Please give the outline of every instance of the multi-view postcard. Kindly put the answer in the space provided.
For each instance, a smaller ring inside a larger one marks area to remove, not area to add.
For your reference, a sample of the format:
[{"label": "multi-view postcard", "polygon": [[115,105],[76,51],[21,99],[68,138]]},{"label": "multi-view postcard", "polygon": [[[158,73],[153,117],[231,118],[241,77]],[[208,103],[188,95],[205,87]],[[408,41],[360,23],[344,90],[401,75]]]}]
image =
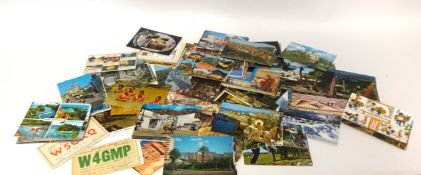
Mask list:
[{"label": "multi-view postcard", "polygon": [[265,65],[272,66],[276,58],[275,55],[276,49],[277,48],[273,46],[268,44],[262,43],[256,43],[237,39],[231,38],[229,38],[225,45],[225,46],[221,54],[223,57],[242,61],[246,61],[252,63],[260,64]]},{"label": "multi-view postcard", "polygon": [[200,106],[174,105],[166,105],[148,104],[144,104],[141,111],[133,133],[132,138],[141,139],[156,140],[160,140],[168,138],[171,136],[178,136],[182,135],[187,136],[197,136],[200,125],[200,119],[198,114],[202,111]]},{"label": "multi-view postcard", "polygon": [[160,64],[169,65],[173,65],[177,64],[184,50],[185,44],[186,43],[179,43],[176,48],[172,51],[170,55],[165,55],[157,53],[151,52],[144,50],[140,50],[137,54],[137,58],[149,62],[147,63]]},{"label": "multi-view postcard", "polygon": [[164,166],[164,161],[165,157],[167,154],[166,149],[167,151],[167,145],[168,143],[158,141],[142,140],[140,141],[144,162],[144,164],[139,166],[133,167],[134,169],[142,175],[152,175]]},{"label": "multi-view postcard", "polygon": [[63,103],[89,103],[94,107],[102,105],[104,101],[106,95],[104,89],[100,76],[97,74],[87,74],[80,76],[57,84]]},{"label": "multi-view postcard", "polygon": [[131,70],[136,68],[137,57],[137,53],[135,52],[129,52],[125,53],[106,54],[98,55],[90,55],[86,64],[84,73],[96,73],[114,71],[127,70]]},{"label": "multi-view postcard", "polygon": [[336,56],[332,54],[326,52],[293,42],[287,46],[281,54],[281,57],[286,61],[294,65],[295,66],[303,66],[321,70],[323,71],[334,70],[334,65],[333,63],[336,58]]},{"label": "multi-view postcard", "polygon": [[176,47],[181,40],[182,39],[181,37],[168,34],[148,29],[144,28],[140,28],[139,30],[126,46],[131,47],[136,49],[145,50],[151,52],[158,53],[164,55],[170,55],[172,52]]},{"label": "multi-view postcard", "polygon": [[75,141],[83,139],[90,116],[91,104],[69,103],[41,103],[33,102],[30,107],[25,116],[15,135],[19,137],[17,143],[51,142],[54,141]]},{"label": "multi-view postcard", "polygon": [[193,68],[192,76],[200,77],[203,78],[216,80],[221,81],[225,81],[228,75],[233,68],[235,66],[236,62],[232,60],[220,57],[211,56],[207,56],[195,65],[194,70]]},{"label": "multi-view postcard", "polygon": [[190,75],[193,73],[193,70],[199,62],[208,57],[212,58],[221,56],[219,51],[208,50],[203,48],[202,48],[195,44],[193,44],[187,43],[185,47],[184,51],[178,64],[177,63],[176,72],[177,74]]},{"label": "multi-view postcard", "polygon": [[189,175],[193,174],[214,175],[235,175],[237,174],[233,160],[233,148],[234,146],[233,137],[229,136],[173,136],[170,147],[171,147],[169,154],[169,159],[165,161],[163,175]]},{"label": "multi-view postcard", "polygon": [[229,38],[233,38],[241,40],[248,41],[249,39],[248,37],[232,35],[223,33],[206,30],[203,34],[199,42],[198,43],[199,46],[206,49],[218,51],[222,51],[226,43]]},{"label": "multi-view postcard", "polygon": [[360,95],[353,93],[350,98],[344,112],[342,116],[342,121],[350,126],[358,129],[382,140],[386,142],[396,146],[402,149],[406,149],[407,147],[411,131],[413,126],[414,120],[414,116],[399,109],[379,102],[374,100],[369,99]]},{"label": "multi-view postcard", "polygon": [[346,99],[348,100],[351,94],[355,93],[374,100],[379,100],[379,96],[377,90],[376,78],[373,76],[366,75],[349,72],[337,70],[335,72],[335,95],[340,98]]}]

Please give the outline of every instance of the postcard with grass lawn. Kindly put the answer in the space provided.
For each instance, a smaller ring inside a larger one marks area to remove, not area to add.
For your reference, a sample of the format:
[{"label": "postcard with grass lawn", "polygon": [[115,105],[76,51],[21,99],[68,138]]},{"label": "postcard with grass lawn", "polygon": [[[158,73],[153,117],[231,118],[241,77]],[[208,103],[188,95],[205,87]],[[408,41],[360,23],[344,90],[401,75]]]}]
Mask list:
[{"label": "postcard with grass lawn", "polygon": [[196,136],[199,134],[197,132],[200,125],[200,120],[197,115],[201,112],[201,106],[174,105],[145,104],[144,104],[139,115],[137,123],[136,121],[136,126],[133,132],[132,138],[138,139],[159,140],[166,139],[172,136],[177,136],[181,135],[188,136]]},{"label": "postcard with grass lawn", "polygon": [[149,63],[156,64],[172,65],[176,65],[181,57],[182,54],[184,50],[185,44],[186,43],[179,43],[176,48],[172,51],[170,55],[165,55],[157,53],[151,52],[144,50],[140,50],[137,54],[137,58],[145,61]]},{"label": "postcard with grass lawn", "polygon": [[173,136],[170,147],[171,147],[169,154],[169,160],[165,160],[163,175],[189,175],[193,174],[214,175],[235,175],[237,174],[234,163],[233,155],[233,151],[234,144],[232,136]]},{"label": "postcard with grass lawn", "polygon": [[190,88],[184,89],[179,89],[178,92],[179,93],[183,95],[195,98],[202,100],[211,102],[219,95],[223,88],[220,82],[212,80],[198,78],[194,76],[191,80],[192,85]]},{"label": "postcard with grass lawn", "polygon": [[222,52],[221,53],[222,57],[249,62],[264,65],[272,66],[276,58],[275,53],[277,48],[273,46],[268,44],[262,43],[257,43],[241,40],[230,38],[229,38]]},{"label": "postcard with grass lawn", "polygon": [[282,142],[279,125],[281,117],[281,113],[279,112],[263,109],[254,108],[246,106],[236,104],[228,103],[222,103],[220,107],[219,113],[213,118],[212,125],[212,131],[219,132],[235,136],[242,140],[242,145],[243,149],[257,148],[257,147],[269,145],[280,145]]},{"label": "postcard with grass lawn", "polygon": [[[94,114],[91,115],[91,117],[95,118],[98,122],[103,127],[110,133],[114,134],[117,131],[130,130],[135,126],[137,119],[137,115],[127,115],[122,114],[116,115],[112,115],[111,109],[107,111],[105,111]],[[112,107],[113,110],[116,107]],[[139,112],[135,113],[138,114],[138,113]]]},{"label": "postcard with grass lawn", "polygon": [[104,54],[98,55],[90,55],[88,58],[87,64],[86,64],[84,73],[96,73],[114,71],[127,70],[131,70],[136,68],[137,57],[137,53],[135,52],[129,52],[125,53]]},{"label": "postcard with grass lawn", "polygon": [[333,63],[336,58],[336,56],[332,54],[307,46],[292,42],[287,46],[281,54],[281,56],[284,60],[295,64],[296,65],[304,65],[304,66],[316,69],[323,71],[334,70],[334,66],[335,67]]},{"label": "postcard with grass lawn", "polygon": [[199,42],[198,43],[199,46],[206,49],[218,51],[222,51],[228,39],[231,38],[247,41],[250,39],[248,37],[232,35],[223,33],[206,30],[203,34]]},{"label": "postcard with grass lawn", "polygon": [[129,42],[126,46],[133,48],[161,54],[164,55],[170,55],[175,48],[176,48],[180,41],[181,41],[182,37],[172,35],[152,30],[148,29],[142,27]]},{"label": "postcard with grass lawn", "polygon": [[342,98],[348,100],[351,94],[355,93],[368,98],[379,101],[379,96],[377,90],[376,78],[373,76],[366,75],[349,72],[339,70],[335,70],[335,95],[340,98]]},{"label": "postcard with grass lawn", "polygon": [[90,116],[91,104],[71,103],[41,103],[33,102],[30,107],[25,116],[15,135],[18,137],[17,144],[24,143],[50,142],[59,141],[77,141],[83,139]]},{"label": "postcard with grass lawn", "polygon": [[133,167],[139,174],[144,175],[152,175],[164,166],[164,160],[167,154],[167,145],[168,143],[158,141],[142,140],[140,142],[143,156],[144,164],[139,166]]},{"label": "postcard with grass lawn", "polygon": [[184,51],[178,64],[177,63],[176,72],[177,74],[190,75],[193,73],[193,70],[197,64],[207,57],[219,57],[221,52],[217,51],[209,50],[202,48],[201,49],[198,45],[194,44],[187,43],[185,47]]},{"label": "postcard with grass lawn", "polygon": [[358,94],[351,94],[351,95],[342,117],[342,121],[350,126],[355,128],[382,140],[395,146],[402,149],[406,149],[407,147],[410,135],[414,122],[414,117],[413,115],[392,106],[384,104],[379,102],[362,96]]}]

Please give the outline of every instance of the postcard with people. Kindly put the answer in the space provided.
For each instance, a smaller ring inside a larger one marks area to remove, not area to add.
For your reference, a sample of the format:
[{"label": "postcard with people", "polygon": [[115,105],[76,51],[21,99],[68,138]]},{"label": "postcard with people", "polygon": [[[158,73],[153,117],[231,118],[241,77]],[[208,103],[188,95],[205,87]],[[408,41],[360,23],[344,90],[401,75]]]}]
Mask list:
[{"label": "postcard with people", "polygon": [[379,102],[362,96],[358,94],[351,94],[351,95],[342,117],[342,121],[350,126],[374,136],[384,141],[402,149],[406,149],[407,147],[410,135],[414,122],[414,116],[399,109]]},{"label": "postcard with people", "polygon": [[157,64],[172,65],[176,65],[181,57],[182,54],[184,50],[184,48],[186,44],[181,42],[177,45],[177,46],[171,53],[170,55],[165,55],[157,53],[151,52],[144,50],[140,50],[137,54],[137,58],[149,62],[147,63]]},{"label": "postcard with people", "polygon": [[152,175],[164,166],[164,158],[169,157],[167,153],[167,146],[169,143],[157,141],[143,140],[140,141],[140,142],[143,155],[144,164],[142,165],[133,167],[136,171],[142,175]]},{"label": "postcard with people", "polygon": [[68,142],[47,143],[39,147],[38,150],[51,168],[55,168],[63,164],[82,151],[93,146],[104,138],[108,136],[108,132],[94,119],[91,118],[85,133],[83,140],[76,142],[72,141]]},{"label": "postcard with people", "polygon": [[98,55],[90,55],[86,64],[84,73],[96,73],[114,71],[127,70],[131,70],[136,68],[137,57],[137,53],[135,52],[129,52],[125,53],[104,54]]},{"label": "postcard with people", "polygon": [[60,141],[77,141],[83,139],[90,116],[91,104],[71,103],[41,103],[33,102],[30,107],[25,116],[15,135],[18,137],[17,143],[51,142]]},{"label": "postcard with people", "polygon": [[217,57],[221,56],[219,51],[210,50],[202,48],[195,44],[193,44],[187,43],[185,47],[184,51],[178,64],[177,65],[176,69],[175,69],[177,74],[190,75],[193,73],[193,70],[199,62],[201,62],[204,58],[209,57],[214,58],[212,57]]},{"label": "postcard with people", "polygon": [[152,30],[148,29],[142,27],[129,42],[126,46],[133,48],[161,54],[164,55],[170,55],[175,48],[176,48],[180,41],[181,41],[182,37],[172,35]]},{"label": "postcard with people", "polygon": [[336,56],[332,54],[307,46],[292,42],[287,46],[281,54],[281,57],[286,61],[292,62],[293,63],[298,66],[302,65],[303,66],[321,70],[322,71],[334,70],[334,66],[335,67],[333,63],[336,58]]},{"label": "postcard with people", "polygon": [[[118,83],[114,85],[108,93],[104,103],[114,106],[126,108],[130,108],[139,107],[146,103],[157,104],[165,104],[169,89],[168,87],[137,87],[132,85],[131,82],[126,82],[124,83]],[[132,82],[135,83],[137,82]]]},{"label": "postcard with people", "polygon": [[[137,120],[137,116],[138,112],[134,115],[126,115],[122,114],[116,115],[112,115],[112,110],[107,110],[109,111],[105,111],[91,115],[91,117],[95,118],[98,123],[110,133],[113,134],[117,132],[118,131],[129,130],[130,126],[132,128],[134,127]],[[116,107],[112,107],[112,109],[118,108]]]},{"label": "postcard with people", "polygon": [[201,100],[212,102],[215,98],[219,95],[223,88],[220,82],[212,80],[203,79],[195,77],[191,79],[192,86],[190,88],[184,89],[180,89],[179,92],[180,94],[191,97],[200,99]]},{"label": "postcard with people", "polygon": [[335,70],[335,95],[340,98],[342,98],[348,100],[351,94],[354,93],[358,94],[371,99],[379,101],[379,97],[377,89],[376,78],[373,76],[366,75],[349,72],[339,70]]},{"label": "postcard with people", "polygon": [[200,125],[200,119],[198,114],[202,111],[200,106],[176,105],[168,105],[148,104],[144,104],[139,115],[138,121],[136,122],[136,126],[133,133],[132,138],[141,139],[156,140],[160,140],[168,138],[171,136],[183,135],[188,136],[196,136],[199,134],[197,132]]},{"label": "postcard with people", "polygon": [[229,38],[233,38],[241,40],[248,41],[249,39],[248,37],[232,35],[218,32],[211,31],[209,30],[205,30],[199,42],[198,43],[199,46],[206,49],[218,51],[222,51],[226,43]]},{"label": "postcard with people", "polygon": [[222,103],[220,107],[220,111],[214,118],[212,122],[212,131],[219,132],[231,135],[236,136],[242,140],[242,145],[243,149],[255,148],[266,145],[279,145],[282,143],[282,139],[280,133],[279,125],[281,117],[281,113],[279,112],[263,109],[254,108],[242,105],[235,104],[229,103]]},{"label": "postcard with people", "polygon": [[106,94],[104,88],[103,84],[99,75],[97,74],[86,74],[81,76],[80,76],[57,84],[63,103],[89,103],[94,107],[102,105],[105,99]]},{"label": "postcard with people", "polygon": [[230,78],[226,82],[220,83],[224,86],[236,89],[246,90],[273,96],[279,95],[279,92],[280,84],[282,84],[280,79],[281,75],[280,71],[271,69],[269,68],[260,67],[255,70],[254,74],[250,77],[248,78],[252,81],[248,81],[238,80]]},{"label": "postcard with people", "polygon": [[249,62],[264,65],[272,66],[276,58],[275,55],[276,49],[277,48],[273,46],[268,44],[262,43],[257,43],[241,40],[230,38],[229,38],[225,45],[225,46],[221,53],[222,57]]},{"label": "postcard with people", "polygon": [[169,155],[169,159],[165,159],[163,175],[185,175],[198,174],[221,175],[235,175],[237,174],[233,160],[234,144],[232,136],[173,136],[170,147]]}]

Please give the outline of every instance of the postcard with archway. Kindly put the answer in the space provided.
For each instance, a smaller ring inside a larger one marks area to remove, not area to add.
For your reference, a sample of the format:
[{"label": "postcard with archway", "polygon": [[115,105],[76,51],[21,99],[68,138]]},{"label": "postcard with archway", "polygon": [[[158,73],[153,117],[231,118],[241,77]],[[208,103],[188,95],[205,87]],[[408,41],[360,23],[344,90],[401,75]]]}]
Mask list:
[{"label": "postcard with archway", "polygon": [[17,144],[24,143],[48,142],[63,141],[77,141],[83,139],[88,123],[90,116],[91,106],[90,104],[72,103],[43,103],[33,102],[30,107],[16,133],[14,135],[18,137]]}]

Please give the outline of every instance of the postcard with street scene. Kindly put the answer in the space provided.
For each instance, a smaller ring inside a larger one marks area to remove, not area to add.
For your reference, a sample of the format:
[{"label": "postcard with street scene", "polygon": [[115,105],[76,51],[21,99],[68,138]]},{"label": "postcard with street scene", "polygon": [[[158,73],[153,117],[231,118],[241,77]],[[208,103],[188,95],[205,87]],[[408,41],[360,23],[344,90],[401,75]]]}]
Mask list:
[{"label": "postcard with street scene", "polygon": [[142,175],[152,175],[164,166],[164,161],[165,157],[168,157],[167,150],[167,146],[169,143],[157,141],[143,140],[141,140],[140,143],[143,156],[144,164],[139,166],[133,167],[136,171]]},{"label": "postcard with street scene", "polygon": [[229,38],[221,54],[223,57],[242,61],[265,65],[272,66],[276,58],[275,55],[276,49],[277,48],[273,46],[268,44],[262,43],[257,43],[241,40],[230,38]]},{"label": "postcard with street scene", "polygon": [[296,65],[305,65],[305,66],[323,71],[334,70],[334,65],[333,63],[336,58],[336,56],[332,54],[310,47],[293,42],[287,46],[281,54],[281,56],[284,60],[295,64]]},{"label": "postcard with street scene", "polygon": [[200,119],[198,114],[202,111],[200,106],[174,105],[166,105],[148,104],[144,104],[141,111],[133,133],[132,138],[141,139],[156,140],[160,140],[165,139],[171,136],[197,136],[200,123]]},{"label": "postcard with street scene", "polygon": [[234,144],[232,136],[173,136],[171,142],[169,156],[165,161],[163,175],[190,175],[194,174],[211,175],[235,175],[237,174],[233,160],[233,151]]},{"label": "postcard with street scene", "polygon": [[84,73],[96,73],[112,71],[127,70],[135,69],[136,67],[137,57],[137,53],[135,52],[129,52],[125,53],[106,54],[98,55],[90,55],[86,64]]},{"label": "postcard with street scene", "polygon": [[143,60],[147,61],[149,63],[156,64],[175,65],[177,64],[184,50],[184,48],[186,44],[181,42],[177,45],[177,46],[171,53],[170,55],[165,55],[157,53],[151,52],[144,50],[140,50],[137,54],[137,58]]},{"label": "postcard with street scene", "polygon": [[368,98],[379,101],[379,96],[377,90],[376,78],[373,76],[366,75],[349,72],[339,70],[335,70],[335,95],[340,98],[342,98],[348,100],[351,94],[355,93]]},{"label": "postcard with street scene", "polygon": [[190,75],[193,73],[193,70],[196,66],[199,63],[204,59],[208,57],[212,58],[221,56],[219,51],[210,50],[199,47],[197,44],[193,44],[187,43],[185,47],[184,51],[178,64],[177,63],[176,72],[177,74]]},{"label": "postcard with street scene", "polygon": [[342,116],[342,121],[347,124],[366,133],[378,138],[386,142],[398,147],[402,149],[406,149],[407,147],[411,131],[413,126],[414,120],[414,116],[399,109],[379,102],[353,93],[350,98],[344,112]]},{"label": "postcard with street scene", "polygon": [[144,50],[151,52],[158,53],[164,55],[170,55],[172,52],[176,47],[180,41],[181,41],[182,37],[172,35],[152,30],[144,28],[140,28],[139,30],[126,46],[137,49]]},{"label": "postcard with street scene", "polygon": [[229,103],[222,103],[220,107],[220,112],[213,118],[212,125],[212,131],[219,132],[231,135],[236,136],[242,140],[242,146],[244,149],[255,148],[265,145],[279,145],[283,142],[280,133],[280,127],[279,122],[281,118],[281,113],[279,112],[263,109],[254,108],[242,105],[235,104]]},{"label": "postcard with street scene", "polygon": [[206,30],[203,34],[199,42],[198,43],[199,46],[206,49],[218,51],[222,51],[225,45],[229,38],[233,38],[241,40],[248,41],[249,39],[248,37],[232,35],[223,33]]},{"label": "postcard with street scene", "polygon": [[97,74],[87,74],[80,76],[57,84],[63,103],[88,103],[95,107],[103,104],[106,95],[104,89],[100,76]]},{"label": "postcard with street scene", "polygon": [[54,141],[75,141],[83,139],[90,116],[91,104],[67,103],[41,103],[33,102],[30,107],[25,116],[15,135],[18,139],[17,143],[53,142]]},{"label": "postcard with street scene", "polygon": [[[104,111],[94,114],[92,114],[91,117],[95,118],[100,125],[106,129],[109,133],[116,131],[122,130],[131,127],[135,126],[137,119],[137,115],[129,115],[125,114],[113,115],[111,114],[111,110],[106,110],[108,111]],[[115,107],[111,108],[115,110]],[[139,112],[135,113],[138,114],[138,113]]]},{"label": "postcard with street scene", "polygon": [[203,79],[195,77],[191,79],[192,86],[190,88],[177,90],[179,93],[183,95],[191,97],[200,99],[206,101],[212,101],[219,95],[223,88],[220,82],[212,80]]}]

